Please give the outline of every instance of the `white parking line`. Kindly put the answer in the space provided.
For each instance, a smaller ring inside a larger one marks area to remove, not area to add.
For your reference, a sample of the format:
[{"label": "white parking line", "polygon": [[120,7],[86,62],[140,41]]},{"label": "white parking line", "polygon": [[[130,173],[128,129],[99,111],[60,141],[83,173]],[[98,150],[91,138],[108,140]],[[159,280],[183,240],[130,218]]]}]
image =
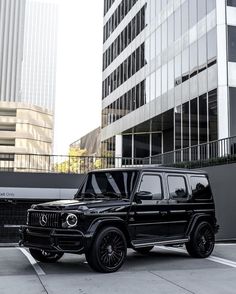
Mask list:
[{"label": "white parking line", "polygon": [[[213,262],[214,262],[229,266],[230,267],[236,268],[236,262],[231,260],[226,259],[217,257],[215,256],[211,256],[205,259],[212,261]],[[183,253],[187,253],[184,249],[176,248],[172,247],[156,246],[154,247],[164,250],[174,251]]]},{"label": "white parking line", "polygon": [[42,269],[37,262],[26,249],[22,248],[18,248],[26,257],[28,259],[35,271],[38,276],[46,275],[45,273]]}]

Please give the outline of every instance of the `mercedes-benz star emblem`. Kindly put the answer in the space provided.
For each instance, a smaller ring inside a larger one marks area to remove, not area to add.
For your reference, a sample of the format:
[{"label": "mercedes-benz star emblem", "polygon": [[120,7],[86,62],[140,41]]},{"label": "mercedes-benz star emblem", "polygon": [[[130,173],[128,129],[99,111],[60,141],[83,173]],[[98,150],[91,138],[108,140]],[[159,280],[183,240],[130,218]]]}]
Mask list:
[{"label": "mercedes-benz star emblem", "polygon": [[47,223],[47,216],[44,214],[43,213],[40,217],[40,220],[39,221],[41,226],[45,226]]}]

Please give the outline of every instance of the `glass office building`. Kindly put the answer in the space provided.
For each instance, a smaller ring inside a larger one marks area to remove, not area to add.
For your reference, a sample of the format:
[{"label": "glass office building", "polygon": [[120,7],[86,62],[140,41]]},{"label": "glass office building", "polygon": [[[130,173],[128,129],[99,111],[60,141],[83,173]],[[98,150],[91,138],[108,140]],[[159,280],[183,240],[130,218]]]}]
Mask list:
[{"label": "glass office building", "polygon": [[227,137],[236,134],[236,121],[234,113],[236,107],[236,0],[104,0],[103,65],[102,116],[102,131],[101,136],[103,153],[112,151],[115,156],[136,157],[146,157]]}]

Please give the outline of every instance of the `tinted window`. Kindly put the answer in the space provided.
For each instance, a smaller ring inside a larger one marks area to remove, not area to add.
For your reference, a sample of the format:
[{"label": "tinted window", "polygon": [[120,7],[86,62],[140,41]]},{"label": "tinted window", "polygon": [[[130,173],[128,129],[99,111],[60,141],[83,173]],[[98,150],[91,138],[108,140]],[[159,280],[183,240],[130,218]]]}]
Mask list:
[{"label": "tinted window", "polygon": [[169,191],[170,197],[174,199],[183,198],[187,198],[188,195],[187,190],[186,182],[184,177],[180,176],[168,176],[168,181]]},{"label": "tinted window", "polygon": [[161,180],[160,176],[156,175],[143,175],[141,183],[139,189],[139,191],[145,191],[150,192],[153,194],[153,198],[151,199],[162,199],[162,189]]},{"label": "tinted window", "polygon": [[195,199],[211,199],[211,192],[208,179],[205,177],[193,176],[195,177],[191,177],[190,183],[191,181],[192,194]]}]

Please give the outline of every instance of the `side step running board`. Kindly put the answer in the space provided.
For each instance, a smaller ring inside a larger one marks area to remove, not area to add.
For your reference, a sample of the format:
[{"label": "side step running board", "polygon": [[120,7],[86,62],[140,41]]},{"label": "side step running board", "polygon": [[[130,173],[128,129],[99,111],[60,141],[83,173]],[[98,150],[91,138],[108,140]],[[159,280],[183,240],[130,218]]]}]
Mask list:
[{"label": "side step running board", "polygon": [[134,248],[140,248],[149,246],[160,245],[171,245],[184,243],[189,241],[189,239],[187,238],[183,239],[169,240],[164,241],[148,242],[143,243],[139,242],[141,243],[131,242],[131,243]]}]

